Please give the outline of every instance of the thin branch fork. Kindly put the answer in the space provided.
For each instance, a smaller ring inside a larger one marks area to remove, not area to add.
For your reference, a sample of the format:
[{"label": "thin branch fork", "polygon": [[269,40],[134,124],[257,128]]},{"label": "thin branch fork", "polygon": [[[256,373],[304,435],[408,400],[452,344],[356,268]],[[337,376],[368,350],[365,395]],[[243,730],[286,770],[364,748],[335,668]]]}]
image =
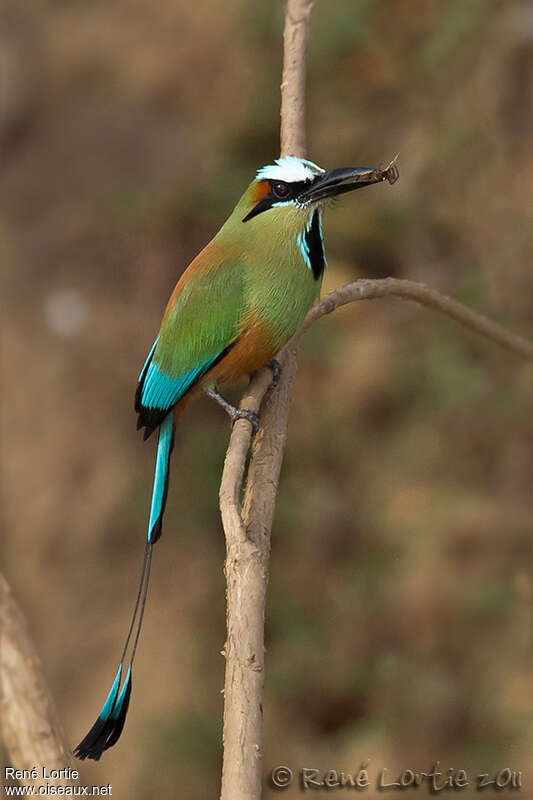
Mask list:
[{"label": "thin branch fork", "polygon": [[[297,344],[302,335],[320,318],[351,302],[396,297],[412,301],[440,312],[512,353],[533,360],[533,342],[509,330],[500,324],[477,312],[460,302],[424,284],[404,279],[386,278],[382,279],[359,279],[336,289],[323,296],[309,311],[301,327],[280,353],[280,361],[290,360],[291,351]],[[243,535],[247,535],[241,511],[240,499],[246,457],[252,438],[252,427],[245,419],[238,422],[238,432],[234,429],[235,442],[239,443],[237,449],[232,436],[228,450],[223,480],[224,491],[220,493],[224,514],[229,522],[228,510],[230,505],[233,519],[237,520]],[[247,391],[241,400],[241,407],[258,411],[271,383],[271,371],[265,367],[253,378]],[[249,490],[245,496],[245,508],[248,516],[251,497]],[[256,438],[259,442],[264,434],[262,423]],[[266,407],[271,409],[278,389]],[[262,422],[266,408],[260,417]]]},{"label": "thin branch fork", "polygon": [[[293,351],[302,335],[320,318],[351,302],[392,297],[410,300],[440,312],[512,353],[533,360],[533,342],[509,330],[500,324],[449,296],[424,284],[404,279],[387,278],[382,279],[359,279],[336,289],[323,296],[309,311],[301,327],[280,353],[279,359],[283,366],[282,375],[285,379],[271,396],[262,413],[260,429],[254,441],[255,451],[259,449],[265,435],[265,416],[288,406],[286,366],[293,377]],[[239,420],[234,426],[227,453],[220,491],[221,510],[225,528],[235,525],[243,539],[258,543],[257,530],[249,532],[244,521],[249,519],[254,498],[250,488],[250,475],[254,468],[253,458],[248,473],[244,505],[244,519],[240,501],[246,457],[252,440],[252,426],[245,420]],[[247,391],[241,400],[240,406],[258,412],[271,383],[271,370],[263,367],[253,378]]]},{"label": "thin branch fork", "polygon": [[[393,296],[409,299],[437,310],[513,352],[528,358],[533,358],[533,344],[456,301],[422,284],[390,278],[383,280],[358,280],[325,295],[309,312],[301,328],[277,357],[283,370],[276,391],[268,391],[272,377],[270,369],[264,368],[254,376],[240,406],[257,412],[261,408],[260,427],[252,443],[252,426],[246,419],[237,420],[232,430],[225,461],[220,490],[220,506],[227,548],[225,567],[227,586],[227,639],[223,653],[226,658],[224,701],[223,762],[221,800],[260,800],[262,781],[262,709],[264,685],[264,616],[270,552],[270,534],[286,437],[292,385],[297,369],[297,348],[299,337],[320,317],[349,302]],[[287,0],[285,13],[283,77],[281,87],[281,155],[305,156],[305,64],[312,0]],[[245,464],[251,446],[250,462],[245,477]]]}]

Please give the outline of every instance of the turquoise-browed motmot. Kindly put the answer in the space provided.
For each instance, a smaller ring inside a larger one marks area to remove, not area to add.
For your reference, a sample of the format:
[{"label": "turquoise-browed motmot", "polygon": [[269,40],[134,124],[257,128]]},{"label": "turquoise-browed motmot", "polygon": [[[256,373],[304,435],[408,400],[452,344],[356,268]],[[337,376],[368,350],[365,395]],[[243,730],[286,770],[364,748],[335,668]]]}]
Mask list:
[{"label": "turquoise-browed motmot", "polygon": [[[134,402],[140,428],[144,428],[144,439],[159,428],[156,464],[145,554],[136,603],[117,674],[97,721],[75,751],[76,757],[99,759],[103,751],[115,744],[122,732],[131,694],[132,666],[139,637],[149,579],[152,547],[161,534],[167,490],[175,419],[189,398],[203,389],[226,408],[234,419],[245,415],[256,425],[254,415],[231,408],[217,392],[217,386],[252,373],[270,361],[297,330],[311,306],[318,299],[326,260],[322,236],[322,211],[327,202],[338,195],[385,180],[394,181],[398,172],[393,164],[384,170],[348,167],[326,171],[309,161],[288,155],[259,170],[221,229],[182,274],[169,300],[158,335],[141,370]],[[128,666],[121,689],[120,684],[126,662]],[[125,660],[133,637],[129,660]]]}]

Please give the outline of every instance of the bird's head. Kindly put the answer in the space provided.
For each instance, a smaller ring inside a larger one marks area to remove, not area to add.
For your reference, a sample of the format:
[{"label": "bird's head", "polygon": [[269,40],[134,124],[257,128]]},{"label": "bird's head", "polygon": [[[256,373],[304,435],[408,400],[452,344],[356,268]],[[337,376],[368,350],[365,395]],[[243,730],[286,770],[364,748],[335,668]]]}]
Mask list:
[{"label": "bird's head", "polygon": [[254,179],[239,202],[239,213],[242,213],[242,223],[248,223],[263,214],[287,217],[305,223],[315,209],[319,209],[338,195],[387,180],[392,183],[398,178],[398,172],[394,160],[383,170],[365,167],[343,167],[326,171],[311,161],[293,156],[286,156],[278,159],[272,164],[259,169]]},{"label": "bird's head", "polygon": [[[303,262],[311,271],[316,280],[320,279],[326,264],[321,221],[323,206],[341,194],[387,180],[392,183],[399,177],[394,158],[385,169],[362,167],[344,167],[326,171],[311,161],[293,156],[285,156],[276,160],[274,164],[262,167],[248,187],[219,233],[220,237],[226,237],[226,244],[235,247],[239,256],[247,252],[260,253],[261,260],[267,263],[281,252],[285,259],[290,258],[290,253],[301,255]],[[292,251],[287,249],[292,241]]]}]

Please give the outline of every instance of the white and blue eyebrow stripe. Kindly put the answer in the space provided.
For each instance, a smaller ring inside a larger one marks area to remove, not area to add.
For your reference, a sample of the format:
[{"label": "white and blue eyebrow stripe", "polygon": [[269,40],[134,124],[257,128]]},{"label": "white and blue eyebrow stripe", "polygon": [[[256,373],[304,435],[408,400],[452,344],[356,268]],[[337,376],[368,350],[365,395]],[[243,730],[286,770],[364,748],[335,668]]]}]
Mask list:
[{"label": "white and blue eyebrow stripe", "polygon": [[297,183],[312,180],[318,175],[324,173],[324,169],[311,161],[293,156],[285,156],[276,160],[275,163],[261,168],[256,174],[257,180],[264,180],[283,181],[289,183]]}]

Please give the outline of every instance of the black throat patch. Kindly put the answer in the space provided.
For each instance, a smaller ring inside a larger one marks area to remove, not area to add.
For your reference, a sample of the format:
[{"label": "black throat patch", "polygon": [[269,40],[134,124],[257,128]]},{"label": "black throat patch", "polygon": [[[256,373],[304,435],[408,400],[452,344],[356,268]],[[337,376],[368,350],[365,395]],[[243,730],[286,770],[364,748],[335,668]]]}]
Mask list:
[{"label": "black throat patch", "polygon": [[312,218],[310,227],[304,235],[304,239],[310,264],[315,280],[320,279],[327,263],[326,261],[322,236],[321,229],[319,211],[315,209]]}]

